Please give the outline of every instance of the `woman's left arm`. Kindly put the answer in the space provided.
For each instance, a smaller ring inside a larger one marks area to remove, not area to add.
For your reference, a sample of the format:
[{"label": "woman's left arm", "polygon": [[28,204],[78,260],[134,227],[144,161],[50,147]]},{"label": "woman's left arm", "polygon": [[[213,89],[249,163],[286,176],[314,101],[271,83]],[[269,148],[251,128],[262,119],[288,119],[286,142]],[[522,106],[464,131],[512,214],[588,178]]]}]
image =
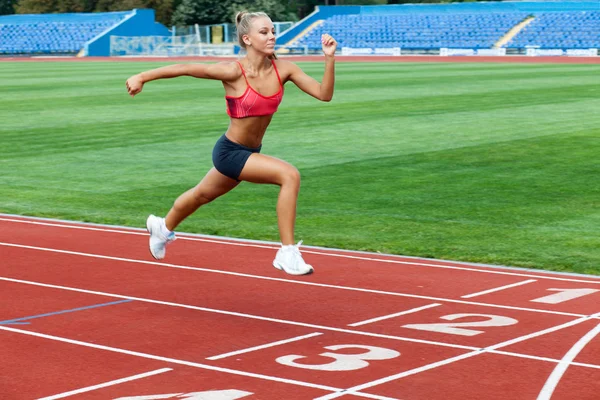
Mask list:
[{"label": "woman's left arm", "polygon": [[321,83],[304,73],[301,68],[290,62],[291,67],[289,78],[296,86],[306,93],[322,101],[329,102],[333,97],[335,78],[335,53],[337,46],[337,42],[329,34],[324,34],[321,39],[323,50],[325,57],[325,69],[323,78]]}]

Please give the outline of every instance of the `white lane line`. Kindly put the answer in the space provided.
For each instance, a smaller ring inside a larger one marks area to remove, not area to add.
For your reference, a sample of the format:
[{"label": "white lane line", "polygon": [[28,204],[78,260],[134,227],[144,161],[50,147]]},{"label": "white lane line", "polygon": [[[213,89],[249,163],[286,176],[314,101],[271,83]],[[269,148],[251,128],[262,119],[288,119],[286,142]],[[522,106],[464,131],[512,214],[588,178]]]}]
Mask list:
[{"label": "white lane line", "polygon": [[[493,354],[502,355],[533,360],[549,362],[554,363],[558,363],[560,360],[555,359],[547,357],[535,356],[531,355],[514,353],[498,350],[490,350],[489,353]],[[575,362],[571,362],[570,365],[586,368],[596,369],[600,370],[600,365],[591,364],[587,363]]]},{"label": "white lane line", "polygon": [[38,399],[39,400],[52,400],[64,398],[72,396],[78,394],[88,392],[107,387],[112,386],[131,381],[144,378],[173,370],[170,368],[163,368],[156,370],[136,375],[107,382],[67,392],[62,393]]},{"label": "white lane line", "polygon": [[113,229],[100,226],[96,227],[92,225],[70,225],[57,223],[45,222],[26,220],[21,220],[8,218],[4,218],[0,217],[0,221],[37,225],[53,227],[60,228],[75,229],[84,230],[105,232],[138,235],[143,235],[147,236],[148,233],[140,229],[130,228],[133,230],[119,229]]},{"label": "white lane line", "polygon": [[[343,253],[334,253],[311,250],[311,248],[321,249],[317,247],[304,246],[303,253],[307,253],[333,257],[406,265],[468,271],[473,272],[544,279],[560,281],[600,284],[600,280],[586,280],[579,278],[565,278],[557,276],[542,275],[543,273],[550,274],[560,274],[552,271],[540,271],[539,276],[532,272],[512,272],[511,269],[520,270],[517,268],[488,265],[483,265],[479,268],[440,264],[436,264],[433,259],[429,262],[413,261],[406,261],[391,259],[385,259],[363,256],[356,256],[344,253],[353,251],[346,250],[322,248],[322,250],[334,252],[337,251]],[[50,226],[54,227],[108,232],[113,233],[137,235],[148,235],[145,231],[141,229],[123,227],[122,230],[107,228],[101,228],[102,225],[97,225],[91,224],[78,226],[44,222],[6,218],[0,217],[0,221],[40,225]],[[179,235],[179,240],[197,241],[244,247],[251,247],[271,249],[277,249],[278,245],[275,243],[231,238],[211,239],[209,235],[198,235],[197,237],[187,236],[183,233]],[[385,254],[386,257],[410,258],[412,257],[390,254]],[[490,268],[499,269],[505,269],[508,271],[493,270]],[[443,261],[447,263],[459,263],[452,261]],[[415,261],[423,259],[415,257]],[[78,222],[70,222],[75,225]],[[589,279],[595,278],[590,275]],[[577,273],[572,275],[579,276]]]},{"label": "white lane line", "polygon": [[333,392],[342,392],[356,396],[379,400],[399,400],[399,399],[365,393],[355,392],[350,392],[344,389],[284,378],[219,367],[210,365],[160,356],[139,352],[91,343],[30,331],[0,326],[0,330],[32,336],[96,349],[134,356],[142,358],[157,360],[170,363],[236,375],[254,378],[305,387],[313,388]]},{"label": "white lane line", "polygon": [[272,347],[305,339],[317,336],[322,335],[322,333],[316,332],[317,333],[306,334],[308,335],[299,336],[279,341],[273,342],[258,346],[253,347],[231,352],[209,357],[205,358],[208,360],[216,360],[226,358],[232,356]]},{"label": "white lane line", "polygon": [[572,362],[580,352],[594,337],[600,333],[600,323],[598,325],[581,338],[564,356],[557,365],[545,383],[537,399],[538,400],[550,400],[551,397],[557,385]]},{"label": "white lane line", "polygon": [[471,298],[491,293],[500,291],[511,288],[520,286],[538,281],[535,279],[529,279],[531,280],[527,280],[507,285],[490,289],[488,290],[478,292],[467,295],[461,296],[461,298]]},{"label": "white lane line", "polygon": [[[475,347],[438,342],[388,335],[324,326],[285,320],[276,319],[247,314],[205,308],[196,306],[128,296],[88,290],[15,279],[0,277],[0,281],[5,281],[64,290],[97,295],[111,297],[130,299],[148,303],[196,310],[265,321],[312,328],[319,330],[346,333],[393,340],[435,345],[440,346],[480,352],[485,349]],[[549,359],[540,357],[508,352],[494,350],[488,348],[484,350],[494,353],[521,358],[529,358],[544,361],[558,362],[558,360]],[[599,317],[600,313],[589,316],[586,316],[566,323],[564,327],[570,326],[586,319],[595,319]],[[573,363],[585,367],[600,368],[600,366],[578,363]],[[562,326],[548,328],[552,331],[562,329]],[[513,343],[504,342],[503,346]],[[522,340],[530,338],[526,336]]]},{"label": "white lane line", "polygon": [[0,277],[0,281],[5,281],[64,290],[110,297],[129,299],[155,304],[188,309],[245,318],[282,324],[305,327],[317,330],[323,330],[346,333],[365,336],[417,343],[428,344],[445,347],[469,350],[475,350],[479,348],[475,347],[426,340],[402,337],[348,329],[327,326],[273,318],[266,317],[250,314],[222,310],[190,305],[144,298],[83,289],[42,283],[15,279],[11,278]]},{"label": "white lane line", "polygon": [[365,388],[365,389],[407,376],[435,368],[458,361],[464,359],[469,358],[480,352],[474,351],[450,358],[426,365],[398,374],[386,377],[378,380],[355,386],[344,391],[335,392],[321,397],[316,398],[313,400],[328,400],[344,396],[348,392],[352,392],[359,389],[357,388]]},{"label": "white lane line", "polygon": [[[566,323],[526,335],[513,339],[485,348],[474,351],[426,365],[417,368],[392,375],[373,381],[352,387],[346,390],[353,391],[359,391],[376,386],[412,375],[465,359],[487,353],[495,353],[497,349],[534,338],[579,324],[591,319],[595,316],[600,315],[600,312],[593,316],[589,316],[570,321]],[[313,400],[329,400],[340,397],[344,395],[344,390],[336,393],[332,393]],[[559,363],[558,359],[552,361]],[[501,352],[505,355],[508,352]]]},{"label": "white lane line", "polygon": [[63,254],[126,262],[172,268],[212,273],[278,282],[282,282],[301,285],[344,290],[386,295],[401,297],[422,299],[431,301],[473,305],[521,311],[526,311],[547,314],[560,315],[572,317],[580,317],[584,315],[571,313],[548,310],[520,307],[468,301],[410,294],[352,287],[280,278],[256,275],[197,267],[179,265],[160,262],[108,256],[70,251],[17,244],[0,242],[0,246],[12,247]]},{"label": "white lane line", "polygon": [[595,293],[600,290],[594,289],[578,288],[580,289],[566,289],[548,288],[547,291],[554,291],[558,293],[556,293],[531,300],[531,302],[549,304],[557,304],[575,299]]},{"label": "white lane line", "polygon": [[427,305],[411,309],[396,313],[387,315],[366,320],[359,322],[354,323],[347,325],[354,327],[368,324],[384,320],[421,311],[427,309],[439,306],[442,304],[436,303]]},{"label": "white lane line", "polygon": [[51,340],[86,347],[143,358],[156,360],[164,362],[192,367],[214,371],[255,378],[306,387],[330,391],[339,391],[343,389],[333,387],[305,382],[295,380],[248,372],[199,363],[155,355],[108,346],[92,343],[30,331],[6,327],[8,326],[0,326],[0,330],[8,331],[12,332]]},{"label": "white lane line", "polygon": [[496,350],[500,348],[509,346],[518,343],[550,333],[583,323],[584,322],[593,319],[599,315],[599,313],[593,315],[580,318],[552,327],[536,332],[512,339],[506,341],[483,349],[484,350]]}]

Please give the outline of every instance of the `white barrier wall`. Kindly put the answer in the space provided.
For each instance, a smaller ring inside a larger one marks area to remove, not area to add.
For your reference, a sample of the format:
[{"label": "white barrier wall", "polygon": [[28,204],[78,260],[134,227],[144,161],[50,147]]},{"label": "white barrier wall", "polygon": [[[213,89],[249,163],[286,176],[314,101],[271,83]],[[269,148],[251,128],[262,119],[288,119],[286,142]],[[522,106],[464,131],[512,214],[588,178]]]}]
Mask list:
[{"label": "white barrier wall", "polygon": [[[598,49],[548,49],[528,48],[526,52],[526,56],[569,56],[594,57],[599,55]],[[506,48],[480,49],[468,49],[446,48],[440,48],[439,53],[440,56],[507,56]],[[401,56],[401,50],[399,47],[391,48],[357,48],[343,47],[341,50],[341,55],[384,55]]]}]

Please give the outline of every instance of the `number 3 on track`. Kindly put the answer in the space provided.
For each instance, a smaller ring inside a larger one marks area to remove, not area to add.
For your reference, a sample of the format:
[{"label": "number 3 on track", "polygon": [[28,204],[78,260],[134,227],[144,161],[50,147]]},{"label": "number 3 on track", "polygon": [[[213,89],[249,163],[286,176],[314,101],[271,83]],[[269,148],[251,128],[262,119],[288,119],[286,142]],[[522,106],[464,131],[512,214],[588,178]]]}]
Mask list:
[{"label": "number 3 on track", "polygon": [[319,356],[333,358],[335,361],[323,364],[308,364],[296,363],[295,360],[306,358],[306,356],[296,355],[288,355],[277,358],[275,362],[288,366],[306,369],[326,371],[347,371],[360,369],[368,366],[370,364],[365,360],[385,360],[397,357],[401,354],[394,350],[378,347],[362,345],[356,345],[351,344],[347,345],[337,345],[324,347],[325,349],[332,350],[351,349],[355,348],[368,350],[366,352],[355,354],[343,354],[327,352],[319,354]]},{"label": "number 3 on track", "polygon": [[180,400],[236,400],[253,394],[254,393],[233,389],[226,390],[215,390],[198,392],[184,393],[177,393],[153,395],[132,396],[119,398],[113,400],[161,400],[165,399]]}]

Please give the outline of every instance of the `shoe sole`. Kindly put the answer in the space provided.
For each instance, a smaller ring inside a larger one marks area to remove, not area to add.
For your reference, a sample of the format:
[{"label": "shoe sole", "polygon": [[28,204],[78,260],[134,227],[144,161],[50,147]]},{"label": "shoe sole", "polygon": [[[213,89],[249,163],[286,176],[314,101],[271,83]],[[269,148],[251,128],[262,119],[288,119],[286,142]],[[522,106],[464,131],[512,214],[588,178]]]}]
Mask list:
[{"label": "shoe sole", "polygon": [[291,275],[298,276],[309,275],[313,273],[314,272],[314,268],[313,270],[312,267],[310,271],[303,274],[296,274],[290,273],[284,270],[279,264],[274,261],[273,262],[273,267],[274,267],[279,270]]}]

